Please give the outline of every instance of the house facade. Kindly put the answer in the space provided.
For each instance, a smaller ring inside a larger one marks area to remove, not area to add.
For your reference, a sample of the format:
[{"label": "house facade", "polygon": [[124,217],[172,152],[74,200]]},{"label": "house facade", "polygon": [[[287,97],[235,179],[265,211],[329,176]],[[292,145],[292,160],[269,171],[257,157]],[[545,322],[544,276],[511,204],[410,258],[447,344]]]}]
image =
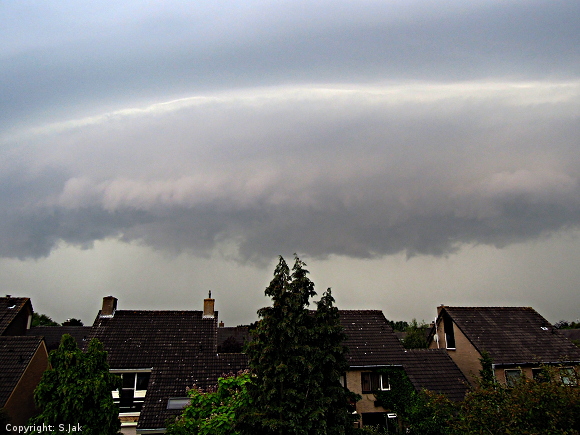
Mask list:
[{"label": "house facade", "polygon": [[482,368],[480,360],[486,351],[493,361],[493,368],[496,379],[500,382],[508,385],[520,376],[537,377],[541,375],[541,367],[546,365],[559,366],[564,380],[570,369],[580,364],[580,350],[538,313],[530,307],[450,307],[441,305],[438,309],[438,314],[432,333],[429,338],[429,348],[445,349],[473,386]]},{"label": "house facade", "polygon": [[405,350],[382,312],[378,310],[340,310],[340,322],[347,337],[345,345],[348,349],[347,359],[349,367],[346,377],[346,388],[361,396],[361,400],[356,403],[356,411],[360,416],[360,425],[380,425],[392,430],[399,426],[396,414],[378,405],[374,392],[391,390],[389,375],[385,372],[396,370],[404,371],[415,389],[419,391],[425,389],[437,393],[446,395],[452,400],[462,400],[469,388],[467,380],[445,350]]}]

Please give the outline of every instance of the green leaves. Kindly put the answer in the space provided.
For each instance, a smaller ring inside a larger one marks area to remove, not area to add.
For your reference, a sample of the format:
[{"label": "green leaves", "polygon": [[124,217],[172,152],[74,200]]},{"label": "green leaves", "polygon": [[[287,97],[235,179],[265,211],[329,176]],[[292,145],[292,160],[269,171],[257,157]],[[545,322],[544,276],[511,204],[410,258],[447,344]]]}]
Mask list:
[{"label": "green leaves", "polygon": [[95,435],[118,434],[120,427],[118,416],[118,408],[113,402],[111,391],[119,387],[119,377],[109,373],[109,367],[106,360],[107,356],[101,343],[93,338],[85,354],[78,347],[75,340],[67,334],[62,336],[60,347],[50,353],[49,360],[51,368],[47,369],[35,391],[35,402],[41,413],[32,420],[36,424],[45,424],[55,428],[54,434],[61,433],[58,429],[61,424],[66,428],[80,424],[84,434]]},{"label": "green leaves", "polygon": [[264,293],[272,298],[272,306],[258,310],[260,319],[253,331],[253,339],[246,348],[252,371],[256,376],[248,387],[254,405],[246,411],[240,424],[246,433],[275,434],[341,434],[353,427],[348,410],[348,392],[340,384],[339,378],[347,369],[345,357],[346,350],[342,344],[345,337],[339,322],[339,314],[329,289],[317,304],[317,310],[313,313],[308,310],[310,299],[316,295],[313,282],[309,279],[305,264],[297,256],[291,272],[281,256],[274,277]]},{"label": "green leaves", "polygon": [[247,390],[247,385],[251,379],[250,373],[246,371],[231,376],[219,377],[216,391],[204,391],[194,387],[188,392],[192,402],[185,408],[181,417],[174,422],[168,425],[166,433],[170,435],[192,434],[207,435],[237,435],[241,433],[235,429],[238,412],[250,405],[251,399]]}]

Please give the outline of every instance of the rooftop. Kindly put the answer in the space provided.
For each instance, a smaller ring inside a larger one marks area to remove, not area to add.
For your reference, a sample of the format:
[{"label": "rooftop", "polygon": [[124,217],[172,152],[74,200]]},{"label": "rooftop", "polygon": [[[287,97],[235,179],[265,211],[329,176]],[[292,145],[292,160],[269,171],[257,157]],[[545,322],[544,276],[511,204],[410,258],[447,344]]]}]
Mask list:
[{"label": "rooftop", "polygon": [[552,363],[563,361],[575,361],[580,362],[580,349],[572,344],[566,337],[531,307],[450,307],[444,306],[441,311],[440,315],[447,312],[459,328],[476,348],[480,352],[487,351],[493,359],[495,364]]},{"label": "rooftop", "polygon": [[0,373],[0,408],[4,406],[6,402],[9,398],[32,358],[38,349],[42,342],[42,337],[22,336],[0,336],[0,366],[2,369]]}]

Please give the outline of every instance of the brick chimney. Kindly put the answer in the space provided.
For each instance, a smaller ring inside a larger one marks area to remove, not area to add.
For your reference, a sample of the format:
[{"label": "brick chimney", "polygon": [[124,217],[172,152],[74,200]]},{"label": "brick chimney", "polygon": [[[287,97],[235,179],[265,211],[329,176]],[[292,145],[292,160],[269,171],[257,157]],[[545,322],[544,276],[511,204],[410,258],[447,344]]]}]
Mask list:
[{"label": "brick chimney", "polygon": [[204,305],[203,318],[213,318],[215,313],[214,309],[215,301],[215,300],[211,298],[211,291],[209,291],[209,293],[208,298],[204,299]]},{"label": "brick chimney", "polygon": [[117,307],[117,298],[116,298],[112,296],[105,296],[107,297],[103,297],[103,302],[100,317],[113,317]]}]

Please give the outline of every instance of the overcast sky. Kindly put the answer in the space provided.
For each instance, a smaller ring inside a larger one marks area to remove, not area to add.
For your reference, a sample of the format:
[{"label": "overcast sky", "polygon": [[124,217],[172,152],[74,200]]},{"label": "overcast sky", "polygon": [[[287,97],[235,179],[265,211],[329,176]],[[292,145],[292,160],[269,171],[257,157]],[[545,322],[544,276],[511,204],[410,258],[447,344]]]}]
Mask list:
[{"label": "overcast sky", "polygon": [[84,2],[59,0],[0,2],[0,282],[6,294],[31,297],[34,309],[61,322],[72,316],[91,324],[106,294],[118,297],[120,309],[202,309],[202,300],[211,289],[221,318],[229,325],[254,322],[257,309],[269,303],[263,294],[280,254],[291,264],[294,252],[306,261],[319,294],[331,286],[339,309],[381,309],[390,320],[432,320],[438,305],[530,305],[551,321],[580,318],[580,1],[495,0],[229,1],[116,1]]}]

